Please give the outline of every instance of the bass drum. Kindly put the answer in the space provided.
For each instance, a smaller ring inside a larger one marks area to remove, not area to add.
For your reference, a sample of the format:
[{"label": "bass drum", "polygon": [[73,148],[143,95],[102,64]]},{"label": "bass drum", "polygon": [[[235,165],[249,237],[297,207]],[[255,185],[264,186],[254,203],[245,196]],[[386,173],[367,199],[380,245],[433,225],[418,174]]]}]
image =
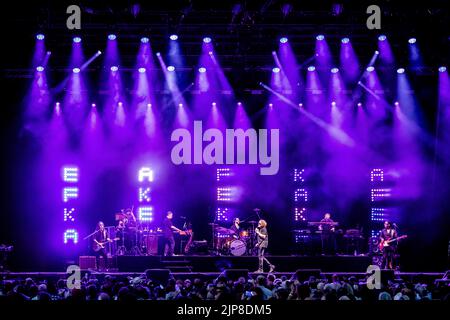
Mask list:
[{"label": "bass drum", "polygon": [[245,254],[247,250],[247,247],[245,242],[241,240],[233,240],[230,245],[230,253],[234,256],[241,256]]}]

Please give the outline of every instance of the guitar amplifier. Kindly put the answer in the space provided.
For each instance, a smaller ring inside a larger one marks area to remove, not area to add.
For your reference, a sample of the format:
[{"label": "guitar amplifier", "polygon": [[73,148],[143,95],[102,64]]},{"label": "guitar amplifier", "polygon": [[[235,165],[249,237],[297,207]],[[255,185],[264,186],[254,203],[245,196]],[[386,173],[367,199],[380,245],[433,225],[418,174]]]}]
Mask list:
[{"label": "guitar amplifier", "polygon": [[79,259],[79,266],[81,270],[97,269],[96,268],[96,257],[94,256],[80,256]]}]

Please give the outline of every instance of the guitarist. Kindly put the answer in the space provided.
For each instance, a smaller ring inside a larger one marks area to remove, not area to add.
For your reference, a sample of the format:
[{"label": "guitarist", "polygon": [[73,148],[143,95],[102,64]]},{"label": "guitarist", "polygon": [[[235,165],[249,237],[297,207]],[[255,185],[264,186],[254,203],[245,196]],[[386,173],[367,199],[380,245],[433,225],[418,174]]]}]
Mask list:
[{"label": "guitarist", "polygon": [[96,228],[96,232],[93,239],[94,241],[94,248],[96,248],[97,262],[98,269],[102,269],[100,267],[100,257],[103,257],[105,269],[107,269],[108,265],[107,266],[108,263],[106,249],[105,245],[107,242],[111,242],[111,240],[108,235],[108,233],[102,221],[99,221]]},{"label": "guitarist", "polygon": [[[383,247],[383,258],[382,267],[385,269],[394,269],[394,254],[396,249],[395,242],[395,241],[388,245]],[[384,229],[381,230],[380,235],[380,239],[382,242],[391,240],[398,237],[397,231],[392,227],[391,222],[385,220],[384,225]]]}]

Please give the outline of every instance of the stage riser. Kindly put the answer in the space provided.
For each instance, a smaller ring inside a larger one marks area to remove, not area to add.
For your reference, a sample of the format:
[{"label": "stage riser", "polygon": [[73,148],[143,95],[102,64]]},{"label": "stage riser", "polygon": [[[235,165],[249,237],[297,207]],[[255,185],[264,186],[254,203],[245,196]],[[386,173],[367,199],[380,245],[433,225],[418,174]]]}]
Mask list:
[{"label": "stage riser", "polygon": [[[299,269],[319,269],[324,272],[365,272],[372,261],[369,257],[361,256],[352,256],[344,257],[340,256],[332,257],[305,257],[283,256],[268,257],[270,262],[276,266],[276,271],[283,272],[293,272]],[[189,262],[193,272],[219,272],[225,269],[247,269],[250,271],[254,271],[258,269],[258,257],[228,257],[220,256],[216,257],[196,256],[182,257]],[[119,272],[141,272],[147,269],[161,268],[165,267],[159,256],[119,256],[117,259],[117,265]]]}]

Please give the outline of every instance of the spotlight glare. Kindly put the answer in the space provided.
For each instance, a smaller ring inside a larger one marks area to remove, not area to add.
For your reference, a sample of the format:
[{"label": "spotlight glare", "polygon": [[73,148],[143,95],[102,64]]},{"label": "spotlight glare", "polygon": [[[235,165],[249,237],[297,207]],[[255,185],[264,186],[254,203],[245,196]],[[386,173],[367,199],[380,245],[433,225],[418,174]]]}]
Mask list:
[{"label": "spotlight glare", "polygon": [[152,106],[152,104],[148,103],[147,106],[149,108],[153,107]]},{"label": "spotlight glare", "polygon": [[205,67],[201,67],[197,70],[201,73],[205,73],[206,72],[206,68]]},{"label": "spotlight glare", "polygon": [[109,34],[108,37],[108,39],[112,41],[112,40],[116,40],[116,35],[114,34]]},{"label": "spotlight glare", "polygon": [[331,71],[333,73],[338,73],[339,71],[339,69],[335,67],[336,68],[332,68]]},{"label": "spotlight glare", "polygon": [[97,106],[95,105],[97,104],[93,103],[90,105],[94,108]]},{"label": "spotlight glare", "polygon": [[315,71],[315,66],[309,66],[308,69],[308,71],[312,72]]},{"label": "spotlight glare", "polygon": [[240,102],[236,103],[240,106],[243,104]]},{"label": "spotlight glare", "polygon": [[318,35],[317,37],[316,35],[316,40],[322,41],[322,39],[323,41],[325,37],[323,36],[325,35]]},{"label": "spotlight glare", "polygon": [[440,66],[438,70],[440,70],[438,71],[442,73],[446,71],[448,69],[444,66],[441,66],[441,68]]},{"label": "spotlight glare", "polygon": [[384,41],[388,38],[384,35],[380,35],[378,38],[379,41]]},{"label": "spotlight glare", "polygon": [[72,72],[73,70],[73,73],[79,73],[81,71],[80,68],[79,68],[75,67],[77,68],[73,68]]},{"label": "spotlight glare", "polygon": [[142,42],[140,43],[148,43],[149,42],[149,38],[145,37],[142,37],[140,41]]},{"label": "spotlight glare", "polygon": [[213,40],[209,37],[205,37],[204,39],[203,37],[203,42],[205,43],[209,43]]},{"label": "spotlight glare", "polygon": [[284,37],[280,38],[279,42],[280,40],[280,43],[287,43],[288,42],[288,38]]},{"label": "spotlight glare", "polygon": [[40,72],[44,71],[44,67],[43,66],[40,66],[36,67],[36,69],[39,73]]},{"label": "spotlight glare", "polygon": [[44,34],[37,34],[36,37],[37,40],[44,40],[45,38]]},{"label": "spotlight glare", "polygon": [[214,108],[216,106],[216,102],[213,102],[212,105]]},{"label": "spotlight glare", "polygon": [[350,42],[350,39],[346,37],[344,38],[340,41],[344,44],[346,44]]},{"label": "spotlight glare", "polygon": [[280,68],[276,67],[275,66],[272,70],[273,73],[279,73],[280,72]]},{"label": "spotlight glare", "polygon": [[96,54],[97,56],[102,54],[102,53],[99,49]]},{"label": "spotlight glare", "polygon": [[370,66],[366,68],[366,71],[369,72],[373,72],[375,68],[372,66]]},{"label": "spotlight glare", "polygon": [[332,106],[336,106],[336,102],[334,101],[332,101],[331,104]]},{"label": "spotlight glare", "polygon": [[402,74],[406,71],[405,70],[404,68],[401,68],[397,69],[397,71],[398,74]]},{"label": "spotlight glare", "polygon": [[145,73],[146,71],[147,70],[143,67],[140,67],[138,70],[139,73]]},{"label": "spotlight glare", "polygon": [[169,40],[176,41],[178,39],[178,35],[174,34],[172,34],[169,38],[171,39]]},{"label": "spotlight glare", "polygon": [[180,102],[178,106],[180,107],[183,107],[183,104],[181,103]]},{"label": "spotlight glare", "polygon": [[399,106],[399,102],[397,101],[393,104],[398,107]]},{"label": "spotlight glare", "polygon": [[357,105],[358,107],[362,107],[362,103],[360,102],[358,102]]},{"label": "spotlight glare", "polygon": [[111,66],[110,70],[114,72],[118,71],[118,66]]},{"label": "spotlight glare", "polygon": [[299,107],[303,107],[303,103],[299,103],[298,105]]},{"label": "spotlight glare", "polygon": [[417,39],[416,41],[416,38],[410,38],[408,41],[409,44],[413,44],[416,43]]},{"label": "spotlight glare", "polygon": [[272,108],[273,106],[272,102],[271,104],[270,102],[269,107]]},{"label": "spotlight glare", "polygon": [[80,43],[81,42],[81,38],[79,37],[74,37],[73,40],[74,43]]},{"label": "spotlight glare", "polygon": [[173,66],[168,66],[167,69],[169,72],[173,72],[175,69],[175,67]]}]

